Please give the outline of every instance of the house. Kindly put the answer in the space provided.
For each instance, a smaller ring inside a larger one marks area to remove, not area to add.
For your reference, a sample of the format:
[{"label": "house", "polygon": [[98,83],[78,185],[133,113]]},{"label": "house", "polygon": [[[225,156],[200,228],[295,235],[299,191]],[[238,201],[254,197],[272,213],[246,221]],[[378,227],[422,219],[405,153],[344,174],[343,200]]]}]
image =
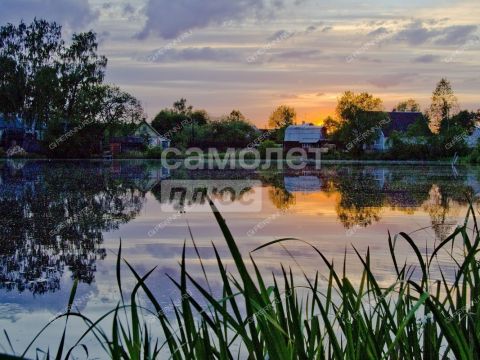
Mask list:
[{"label": "house", "polygon": [[465,138],[465,141],[468,147],[471,148],[475,148],[477,145],[480,138],[480,128],[476,126],[475,127],[473,131],[470,135]]},{"label": "house", "polygon": [[284,141],[284,149],[287,150],[300,147],[306,150],[310,148],[319,148],[327,141],[326,136],[325,129],[320,126],[315,126],[311,124],[303,124],[299,126],[295,125],[288,126],[285,130]]},{"label": "house", "polygon": [[134,136],[143,138],[147,142],[149,147],[155,147],[159,146],[163,149],[170,147],[170,140],[160,134],[149,124],[144,120],[138,127],[134,133]]},{"label": "house", "polygon": [[113,155],[124,152],[141,151],[143,150],[145,146],[144,144],[145,140],[141,137],[137,136],[123,136],[121,137],[112,137],[110,140],[110,153]]},{"label": "house", "polygon": [[163,149],[170,147],[170,140],[167,138],[161,135],[149,124],[144,120],[131,135],[119,137],[114,137],[110,139],[110,153],[113,155],[124,152],[136,151],[140,151],[144,150],[145,146],[150,147],[155,147],[159,146]]},{"label": "house", "polygon": [[395,111],[387,113],[388,117],[384,122],[383,126],[377,130],[377,136],[372,144],[367,145],[366,143],[363,148],[366,150],[383,151],[388,150],[391,145],[389,141],[391,134],[395,131],[401,133],[405,133],[410,125],[414,124],[417,120],[423,116],[421,112],[400,112]]}]

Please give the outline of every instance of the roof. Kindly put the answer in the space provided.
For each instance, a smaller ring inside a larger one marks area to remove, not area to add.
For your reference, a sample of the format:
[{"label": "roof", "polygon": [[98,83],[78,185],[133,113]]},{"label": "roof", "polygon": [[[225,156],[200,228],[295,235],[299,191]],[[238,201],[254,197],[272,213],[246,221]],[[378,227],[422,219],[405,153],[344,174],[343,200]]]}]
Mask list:
[{"label": "roof", "polygon": [[312,143],[316,143],[321,140],[324,140],[323,131],[323,127],[319,126],[307,125],[295,126],[297,125],[291,125],[286,128],[285,133],[284,141],[287,142]]},{"label": "roof", "polygon": [[154,136],[162,138],[164,140],[170,140],[163,136],[150,124],[147,121],[143,120],[136,129],[135,134],[138,134],[138,130],[144,125],[145,125],[151,130],[154,135]]},{"label": "roof", "polygon": [[388,123],[383,131],[386,137],[390,136],[391,132],[395,131],[402,132],[406,132],[409,126],[414,123],[423,116],[421,112],[399,112],[393,111],[395,112],[389,112],[387,113],[391,121]]}]

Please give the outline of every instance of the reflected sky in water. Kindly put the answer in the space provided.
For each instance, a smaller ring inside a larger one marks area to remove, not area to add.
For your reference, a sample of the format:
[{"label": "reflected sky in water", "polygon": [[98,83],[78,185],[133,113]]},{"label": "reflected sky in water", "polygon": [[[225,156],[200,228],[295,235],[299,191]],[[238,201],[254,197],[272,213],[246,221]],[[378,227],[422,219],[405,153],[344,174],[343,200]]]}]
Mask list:
[{"label": "reflected sky in water", "polygon": [[[207,204],[194,211],[187,206],[166,211],[164,192],[167,182],[204,181],[213,184],[225,184],[226,179],[244,187],[255,204],[249,210],[225,211],[223,215],[245,257],[255,248],[276,238],[293,237],[305,239],[341,266],[346,251],[348,262],[348,271],[354,283],[362,270],[351,245],[363,254],[370,249],[373,268],[382,282],[394,281],[393,270],[388,251],[388,230],[393,235],[402,231],[411,234],[418,246],[428,253],[433,246],[447,236],[466,217],[468,196],[475,199],[480,190],[480,168],[457,167],[456,172],[449,166],[379,166],[325,165],[320,169],[305,169],[301,171],[251,170],[168,170],[161,167],[159,162],[134,160],[108,162],[0,161],[0,327],[7,330],[18,349],[23,349],[26,343],[52,316],[65,310],[73,279],[79,279],[76,307],[87,315],[95,317],[113,308],[119,300],[115,272],[116,254],[121,237],[123,249],[122,254],[141,274],[157,266],[148,283],[162,304],[178,297],[175,287],[165,275],[178,276],[182,246],[186,240],[188,269],[200,279],[201,269],[191,241],[189,226],[197,245],[212,287],[219,294],[221,290],[212,243],[216,245],[223,261],[233,269],[222,235]],[[326,271],[317,254],[306,243],[292,242],[266,248],[252,254],[264,274],[268,277],[281,271],[280,264],[291,268],[299,276]],[[399,240],[396,250],[399,261],[414,261],[407,244]],[[134,280],[124,268],[122,275],[125,290],[133,288]],[[447,254],[439,254],[438,262],[447,271],[452,262]],[[211,194],[215,202],[222,202],[228,194]],[[72,338],[82,333],[79,325],[70,331]],[[48,334],[39,342],[49,346]],[[56,334],[53,327],[49,335]]]}]

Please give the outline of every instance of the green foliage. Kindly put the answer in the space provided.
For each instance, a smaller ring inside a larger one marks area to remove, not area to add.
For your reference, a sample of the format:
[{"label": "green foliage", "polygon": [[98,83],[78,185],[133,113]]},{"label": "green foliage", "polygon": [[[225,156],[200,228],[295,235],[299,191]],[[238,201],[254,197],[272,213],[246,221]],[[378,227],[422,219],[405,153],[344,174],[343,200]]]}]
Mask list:
[{"label": "green foliage", "polygon": [[418,139],[420,141],[425,139],[423,138],[410,138],[405,139],[402,135],[394,131],[391,135],[389,139],[390,143],[390,147],[388,151],[388,158],[398,160],[428,160],[430,156],[430,151],[428,142],[422,143],[415,143],[415,140]]},{"label": "green foliage", "polygon": [[145,158],[152,159],[161,159],[162,152],[162,148],[161,146],[158,146],[149,148],[145,151]]},{"label": "green foliage", "polygon": [[270,140],[266,140],[262,142],[261,142],[258,147],[257,149],[259,152],[261,157],[264,159],[266,158],[267,149],[276,148],[277,146],[277,145],[274,141]]},{"label": "green foliage", "polygon": [[[116,87],[103,84],[107,61],[105,57],[97,54],[98,43],[95,32],[74,33],[68,44],[62,39],[60,26],[53,22],[35,19],[29,26],[22,22],[17,26],[10,24],[0,27],[0,113],[8,114],[17,114],[30,125],[34,124],[38,127],[48,126],[45,145],[51,157],[88,157],[101,151],[101,142],[105,132],[113,133],[126,124],[137,123],[144,118],[143,110],[138,100]],[[61,146],[50,148],[51,141],[57,141],[61,136],[68,137],[68,141],[61,141]]]},{"label": "green foliage", "polygon": [[336,109],[337,115],[340,121],[339,124],[338,136],[345,144],[349,144],[353,154],[361,154],[363,151],[363,145],[372,143],[377,138],[379,129],[386,125],[388,118],[386,114],[382,110],[382,102],[380,98],[376,98],[372,95],[367,93],[354,94],[356,93],[347,90],[338,101]]},{"label": "green foliage", "polygon": [[456,152],[459,155],[466,155],[468,151],[465,140],[467,135],[466,131],[459,127],[452,127],[443,134],[432,136],[421,136],[413,137],[405,136],[396,132],[392,133],[389,140],[391,145],[388,151],[387,159],[396,160],[429,160],[447,158],[454,156]]},{"label": "green foliage", "polygon": [[429,118],[423,115],[417,119],[414,123],[409,125],[407,129],[406,135],[410,137],[428,137],[433,135],[429,126]]},{"label": "green foliage", "polygon": [[473,132],[477,120],[478,113],[472,112],[465,110],[458,113],[450,118],[446,118],[441,120],[440,127],[440,134],[446,134],[452,126],[463,130],[470,134]]},{"label": "green foliage", "polygon": [[152,126],[161,134],[169,138],[176,147],[186,147],[190,145],[196,145],[201,137],[201,130],[198,128],[204,126],[209,122],[209,114],[204,110],[197,110],[193,111],[193,107],[191,105],[187,105],[187,100],[183,98],[173,103],[172,108],[166,108],[160,111],[155,117],[152,122]]},{"label": "green foliage", "polygon": [[244,148],[258,137],[258,132],[254,126],[237,110],[233,110],[230,114],[217,120],[210,120],[203,124],[199,124],[190,120],[186,122],[183,115],[167,110],[163,110],[158,114],[156,120],[152,121],[152,126],[156,127],[158,132],[158,125],[162,122],[162,129],[169,128],[175,130],[163,134],[171,135],[172,142],[177,147],[186,147],[191,145],[202,148],[215,147],[221,150],[229,147]]},{"label": "green foliage", "polygon": [[466,157],[467,162],[474,164],[480,164],[480,143],[477,143],[476,147],[472,150],[470,154],[468,154],[467,159]]}]

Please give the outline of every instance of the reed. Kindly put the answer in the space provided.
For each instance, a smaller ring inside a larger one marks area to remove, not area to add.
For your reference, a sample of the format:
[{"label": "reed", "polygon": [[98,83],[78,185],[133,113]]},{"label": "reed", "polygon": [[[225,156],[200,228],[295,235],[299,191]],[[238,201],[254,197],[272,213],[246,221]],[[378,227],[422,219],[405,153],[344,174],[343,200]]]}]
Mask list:
[{"label": "reed", "polygon": [[[67,312],[51,322],[65,320],[65,326],[56,351],[37,352],[37,358],[69,358],[73,351],[83,351],[88,355],[88,349],[84,342],[87,337],[94,336],[111,359],[154,359],[158,358],[183,359],[286,359],[480,359],[480,265],[477,260],[480,238],[474,209],[470,206],[464,223],[436,247],[430,255],[423,255],[411,237],[403,232],[393,237],[388,235],[389,250],[397,280],[388,286],[381,285],[371,270],[369,251],[364,257],[354,249],[364,268],[358,285],[354,286],[346,275],[346,260],[340,272],[319,249],[310,245],[327,267],[327,286],[320,286],[319,274],[303,274],[305,281],[300,285],[295,284],[292,271],[282,267],[283,276],[272,276],[269,286],[250,255],[254,270],[251,275],[232,235],[214,203],[209,202],[235,264],[235,276],[228,272],[217,250],[213,244],[219,275],[223,281],[222,296],[215,297],[207,286],[201,284],[186,270],[185,243],[180,263],[181,271],[180,279],[170,279],[176,285],[181,303],[173,308],[175,317],[168,317],[146,282],[154,269],[141,276],[122,256],[121,244],[117,256],[117,279],[121,300],[116,307],[96,320],[92,320],[70,308],[75,298],[76,282],[73,286]],[[455,265],[454,280],[450,279],[440,270],[440,279],[431,279],[431,269],[439,252],[452,249],[454,245],[463,249],[462,261],[452,260]],[[400,264],[395,254],[396,245],[402,241],[407,242],[416,258],[416,269],[421,271],[421,278],[413,277],[413,268],[405,263]],[[80,318],[86,325],[86,330],[73,347],[65,347],[68,320],[74,317]],[[129,299],[125,299],[121,279],[121,266],[126,266],[137,281]],[[286,246],[299,239],[286,238],[276,240],[263,245],[253,251],[280,243]],[[146,321],[145,314],[154,315],[162,331],[153,331],[150,323]],[[150,303],[147,307],[138,305],[138,292],[143,291]],[[25,357],[49,322],[20,357]],[[12,358],[18,357],[5,333]],[[105,323],[110,324],[108,332],[102,328]],[[189,294],[191,289],[198,295],[194,297]],[[194,240],[195,250],[199,253]]]}]

